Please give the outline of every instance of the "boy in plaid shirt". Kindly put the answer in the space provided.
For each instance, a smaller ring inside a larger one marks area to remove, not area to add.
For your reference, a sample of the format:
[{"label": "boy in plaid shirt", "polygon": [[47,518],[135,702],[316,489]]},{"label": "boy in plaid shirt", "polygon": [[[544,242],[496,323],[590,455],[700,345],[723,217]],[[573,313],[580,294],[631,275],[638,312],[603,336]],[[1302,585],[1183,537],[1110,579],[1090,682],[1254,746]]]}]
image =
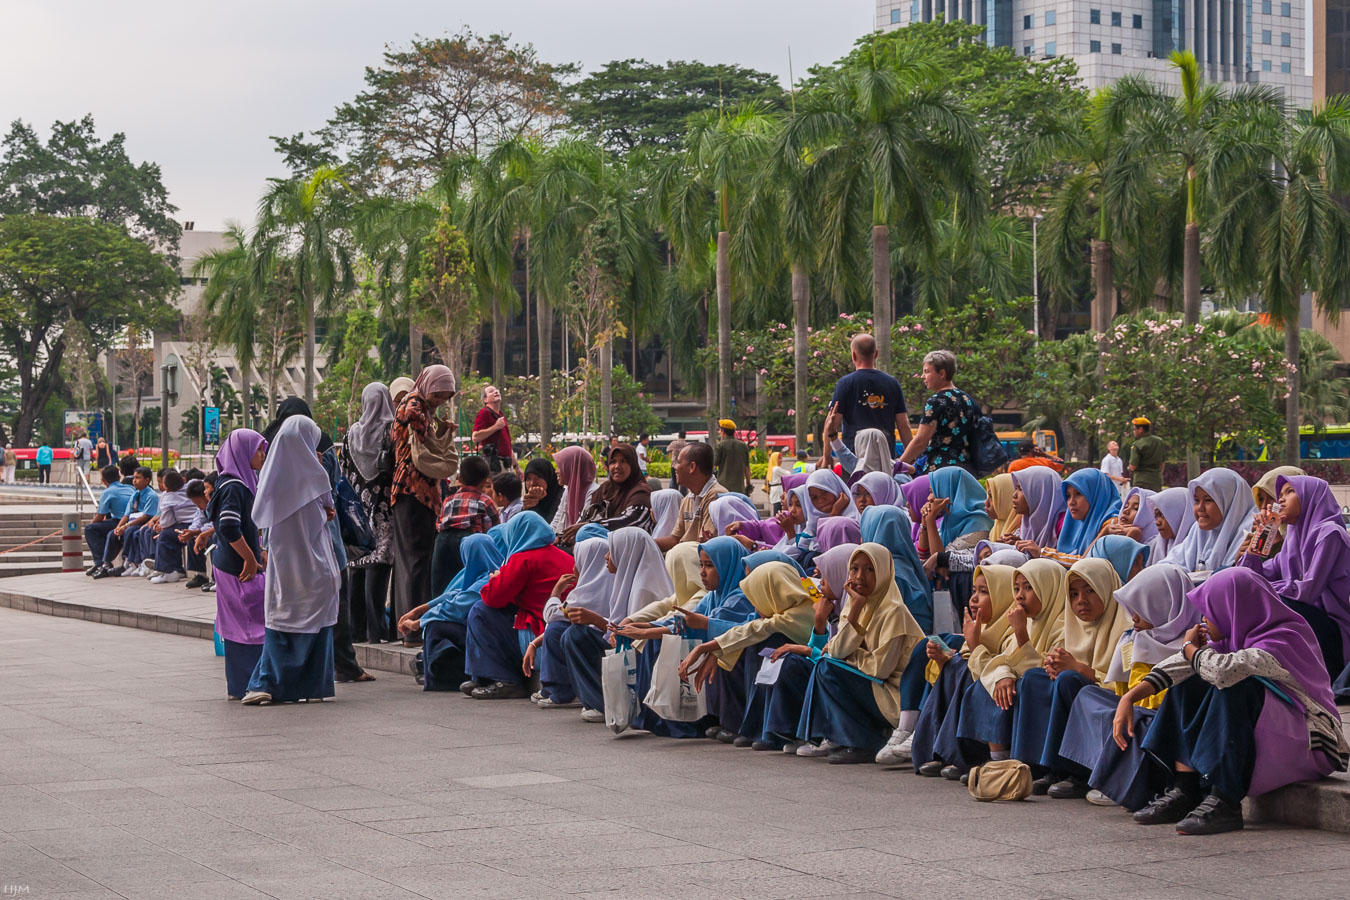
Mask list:
[{"label": "boy in plaid shirt", "polygon": [[489,464],[480,456],[468,456],[461,460],[458,473],[459,488],[445,499],[442,505],[432,562],[432,597],[439,596],[462,567],[459,547],[462,540],[472,534],[485,532],[501,522],[499,510],[484,489],[490,477]]}]

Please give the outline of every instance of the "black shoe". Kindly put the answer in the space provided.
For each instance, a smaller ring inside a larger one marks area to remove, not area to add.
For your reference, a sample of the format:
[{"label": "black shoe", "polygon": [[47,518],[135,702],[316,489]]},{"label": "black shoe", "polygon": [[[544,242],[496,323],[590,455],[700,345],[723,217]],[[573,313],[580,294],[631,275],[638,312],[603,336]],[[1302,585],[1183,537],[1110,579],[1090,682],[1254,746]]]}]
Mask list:
[{"label": "black shoe", "polygon": [[203,592],[214,592],[216,587],[216,586],[214,581],[207,581],[207,583],[201,586],[200,590]]},{"label": "black shoe", "polygon": [[861,748],[851,747],[839,747],[829,753],[826,759],[829,764],[850,764],[873,763],[876,755],[875,751],[870,752]]},{"label": "black shoe", "polygon": [[959,779],[960,784],[964,786],[968,786],[969,778],[969,773],[963,773]]},{"label": "black shoe", "polygon": [[1179,788],[1173,787],[1152,800],[1148,805],[1133,814],[1133,818],[1136,823],[1144,825],[1179,823],[1200,805],[1200,798],[1187,794]]},{"label": "black shoe", "polygon": [[185,589],[198,589],[207,584],[208,580],[203,574],[196,574],[184,584]]},{"label": "black shoe", "polygon": [[724,730],[718,725],[714,725],[705,729],[704,736],[710,740],[717,740],[719,735]]},{"label": "black shoe", "polygon": [[100,579],[116,576],[121,574],[121,569],[113,566],[105,565],[93,574],[91,578]]},{"label": "black shoe", "polygon": [[939,777],[946,764],[940,760],[932,760],[919,766],[917,771],[919,775],[926,777]]},{"label": "black shoe", "polygon": [[91,576],[101,568],[100,564],[96,564],[91,566],[84,571],[85,576]]},{"label": "black shoe", "polygon": [[1184,835],[1209,835],[1244,829],[1244,820],[1240,805],[1234,805],[1211,793],[1183,819],[1176,826],[1177,833]]},{"label": "black shoe", "polygon": [[959,781],[962,774],[959,768],[953,765],[947,765],[942,768],[939,773],[943,779],[953,781]]},{"label": "black shoe", "polygon": [[463,681],[459,687],[460,692],[467,696],[472,697],[474,690],[482,686],[475,681],[471,679],[469,680]]},{"label": "black shoe", "polygon": [[[785,742],[772,740],[767,741],[761,740],[756,740],[748,744],[754,751],[771,751],[782,752],[785,746]],[[744,738],[738,738],[736,746],[742,745],[738,742]]]},{"label": "black shoe", "polygon": [[1086,797],[1090,789],[1086,781],[1071,777],[1052,784],[1048,791],[1048,796],[1055,799],[1082,799]]},{"label": "black shoe", "polygon": [[1047,794],[1051,786],[1055,783],[1056,779],[1053,775],[1047,774],[1034,780],[1032,784],[1032,794],[1038,796]]},{"label": "black shoe", "polygon": [[425,677],[423,673],[419,671],[415,675],[415,682],[420,686],[425,686]]},{"label": "black shoe", "polygon": [[521,699],[529,697],[529,691],[526,685],[519,683],[508,683],[499,681],[487,686],[478,687],[473,690],[470,696],[474,699],[494,700],[499,699]]},{"label": "black shoe", "polygon": [[736,733],[726,729],[719,729],[716,738],[717,741],[725,744],[732,744],[737,736]]},{"label": "black shoe", "polygon": [[751,747],[757,743],[760,743],[749,737],[742,735],[737,735],[732,743],[734,747],[741,748]]}]

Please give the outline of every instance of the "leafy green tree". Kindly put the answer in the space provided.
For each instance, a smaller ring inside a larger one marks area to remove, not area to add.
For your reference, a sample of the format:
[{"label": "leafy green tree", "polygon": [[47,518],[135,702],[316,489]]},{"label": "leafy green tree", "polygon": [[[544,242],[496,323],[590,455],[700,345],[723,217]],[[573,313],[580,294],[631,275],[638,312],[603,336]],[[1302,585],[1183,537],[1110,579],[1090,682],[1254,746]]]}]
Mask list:
[{"label": "leafy green tree", "polygon": [[443,205],[435,223],[423,242],[418,269],[412,283],[412,319],[432,339],[444,362],[459,378],[466,370],[465,358],[469,348],[477,342],[484,311],[476,290],[467,240],[455,224],[449,205]]},{"label": "leafy green tree", "polygon": [[57,388],[67,342],[62,326],[73,318],[83,323],[94,346],[108,350],[119,328],[150,327],[168,322],[173,312],[168,300],[177,289],[177,275],[164,259],[144,242],[128,235],[120,226],[79,218],[65,218],[21,213],[0,217],[0,343],[18,371],[21,400],[14,432],[20,445],[31,439],[33,426]]},{"label": "leafy green tree", "polygon": [[622,154],[639,148],[675,151],[681,146],[690,118],[700,112],[754,102],[771,109],[784,106],[784,92],[774,75],[734,65],[711,65],[695,61],[671,61],[661,64],[639,59],[613,60],[570,86],[567,117],[579,131],[611,152]]},{"label": "leafy green tree", "polygon": [[602,424],[604,408],[601,399],[601,375],[598,368],[586,361],[577,370],[570,382],[573,389],[561,402],[559,411],[564,420],[564,427],[579,431],[623,436],[631,440],[644,433],[652,434],[662,431],[662,423],[651,408],[649,399],[641,387],[622,366],[614,370],[611,384],[612,400],[611,419],[607,430]]},{"label": "leafy green tree", "polygon": [[361,393],[366,384],[378,377],[378,360],[372,359],[370,353],[378,338],[379,322],[375,313],[362,305],[347,311],[345,318],[345,333],[341,352],[333,362],[325,378],[318,387],[318,398],[314,409],[316,420],[327,433],[346,429],[359,418]]},{"label": "leafy green tree", "polygon": [[204,311],[209,318],[215,338],[230,348],[239,365],[243,394],[249,396],[253,368],[256,362],[260,308],[267,296],[265,260],[259,258],[258,248],[251,243],[242,225],[227,221],[223,247],[206,250],[193,264],[192,275],[208,280],[202,298]]}]

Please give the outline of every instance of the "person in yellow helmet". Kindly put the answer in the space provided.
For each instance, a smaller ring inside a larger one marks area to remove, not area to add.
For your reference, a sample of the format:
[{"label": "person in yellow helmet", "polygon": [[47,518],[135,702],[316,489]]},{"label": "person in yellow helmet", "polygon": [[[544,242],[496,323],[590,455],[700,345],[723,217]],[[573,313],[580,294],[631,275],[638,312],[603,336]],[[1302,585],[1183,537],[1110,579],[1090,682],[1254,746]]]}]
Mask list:
[{"label": "person in yellow helmet", "polygon": [[1134,487],[1155,491],[1159,491],[1163,489],[1162,469],[1167,453],[1165,445],[1159,437],[1152,433],[1150,419],[1141,416],[1133,419],[1132,423],[1135,439],[1130,447],[1129,468]]}]

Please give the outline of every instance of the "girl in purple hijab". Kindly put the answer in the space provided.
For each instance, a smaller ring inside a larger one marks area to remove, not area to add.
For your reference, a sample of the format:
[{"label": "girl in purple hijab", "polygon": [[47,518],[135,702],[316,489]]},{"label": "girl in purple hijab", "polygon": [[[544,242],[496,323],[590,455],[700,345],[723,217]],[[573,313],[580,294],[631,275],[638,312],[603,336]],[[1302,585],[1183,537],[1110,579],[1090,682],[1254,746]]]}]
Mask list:
[{"label": "girl in purple hijab", "polygon": [[1346,652],[1350,647],[1350,535],[1345,528],[1340,507],[1333,497],[1328,483],[1322,479],[1307,475],[1281,476],[1276,479],[1275,490],[1282,507],[1279,518],[1286,527],[1285,539],[1278,553],[1267,561],[1249,549],[1239,560],[1239,564],[1263,575],[1284,602],[1307,621],[1315,635],[1328,671],[1333,678],[1344,669]]},{"label": "girl in purple hijab", "polygon": [[1015,488],[1012,510],[1022,516],[1017,535],[1017,542],[1030,542],[1039,547],[1056,547],[1066,508],[1065,492],[1062,478],[1047,466],[1030,466],[1012,474]]},{"label": "girl in purple hijab", "polygon": [[1218,571],[1187,596],[1203,621],[1186,632],[1181,651],[1161,662],[1120,700],[1113,726],[1113,739],[1123,749],[1134,732],[1133,703],[1162,690],[1168,691],[1142,743],[1143,749],[1172,770],[1173,786],[1133,816],[1141,824],[1174,823],[1181,834],[1213,834],[1243,828],[1241,800],[1296,782],[1314,780],[1347,768],[1350,750],[1343,735],[1328,676],[1320,660],[1316,640],[1306,621],[1282,602],[1267,581],[1248,568],[1237,566]]},{"label": "girl in purple hijab", "polygon": [[843,516],[833,516],[822,519],[817,529],[816,537],[821,553],[844,544],[861,544],[859,522]]},{"label": "girl in purple hijab", "polygon": [[930,479],[928,475],[922,475],[904,484],[899,486],[903,501],[902,506],[908,514],[912,524],[912,540],[917,544],[922,528],[922,508],[927,503],[930,493]]}]

